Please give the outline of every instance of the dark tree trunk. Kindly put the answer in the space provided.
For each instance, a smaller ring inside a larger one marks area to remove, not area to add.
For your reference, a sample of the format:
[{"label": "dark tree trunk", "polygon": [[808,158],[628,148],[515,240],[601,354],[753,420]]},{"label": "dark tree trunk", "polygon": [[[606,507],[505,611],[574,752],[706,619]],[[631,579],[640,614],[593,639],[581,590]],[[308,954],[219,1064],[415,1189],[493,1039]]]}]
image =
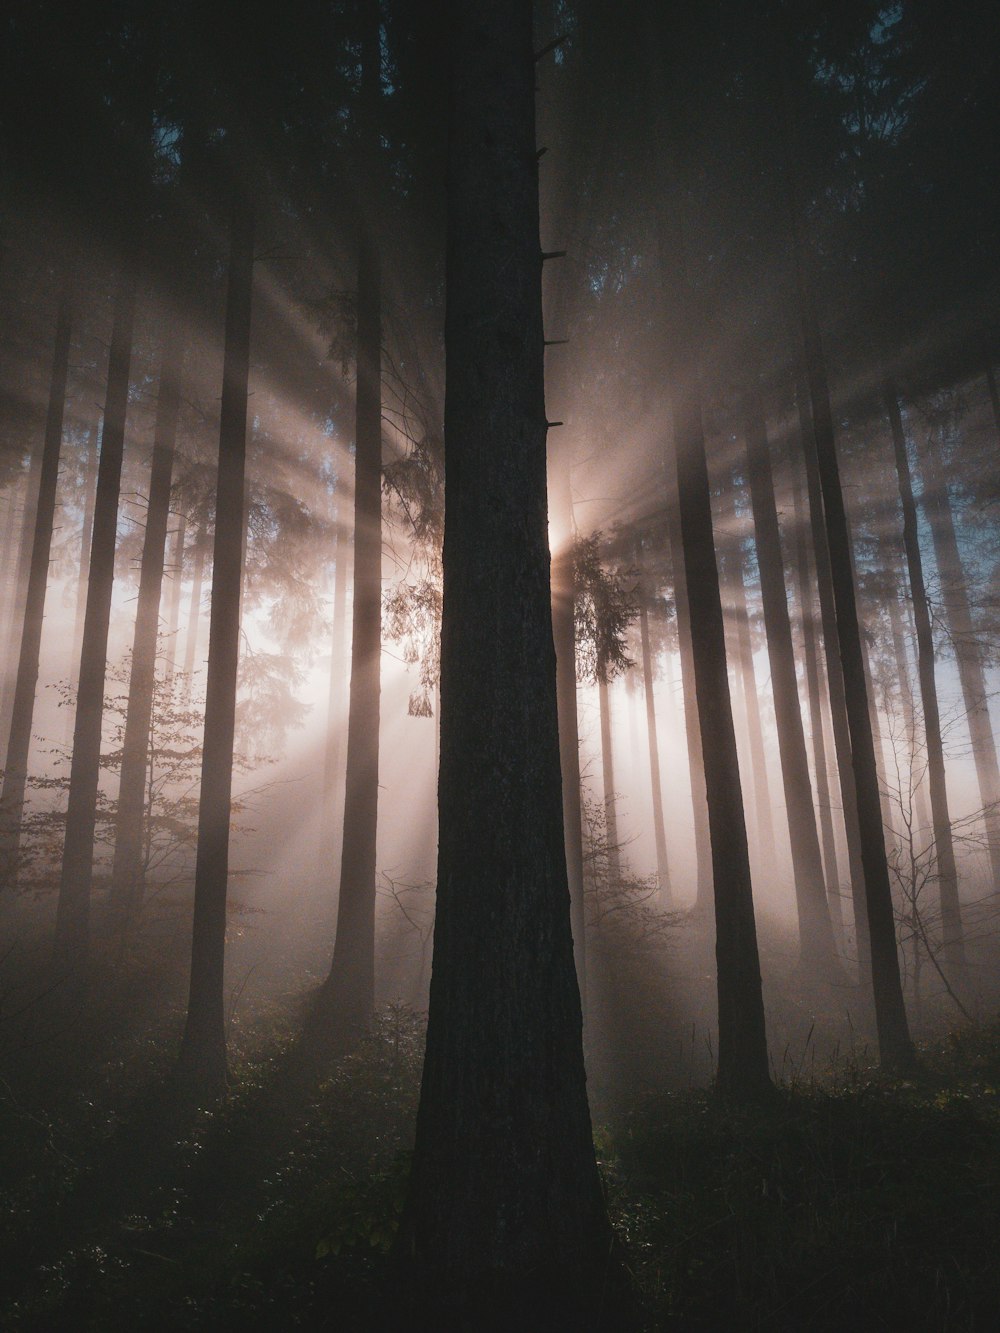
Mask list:
[{"label": "dark tree trunk", "polygon": [[553,637],[556,656],[556,678],[566,860],[571,907],[571,923],[578,984],[585,1015],[587,1000],[587,958],[584,901],[583,822],[582,818],[575,636],[575,591],[572,499],[568,466],[555,465],[550,471],[549,491],[553,508],[561,520],[559,526],[566,535],[564,547],[552,561],[552,593]]},{"label": "dark tree trunk", "polygon": [[994,893],[1000,890],[1000,770],[995,739],[991,723],[981,647],[972,616],[965,576],[958,545],[946,477],[934,447],[928,443],[920,455],[924,478],[923,503],[931,527],[942,590],[942,602],[958,668],[983,811]]},{"label": "dark tree trunk", "polygon": [[598,685],[601,744],[603,803],[605,814],[605,830],[608,874],[611,881],[617,884],[621,875],[621,863],[619,834],[617,818],[613,752],[608,682],[599,678]]},{"label": "dark tree trunk", "polygon": [[67,386],[71,327],[70,294],[65,289],[59,301],[35,522],[11,720],[0,809],[0,881],[10,888],[16,881],[19,846],[43,624]]},{"label": "dark tree trunk", "polygon": [[85,962],[89,946],[90,909],[108,636],[114,571],[117,518],[127,408],[135,303],[135,282],[130,273],[120,277],[115,302],[89,568],[87,601],[81,654],[65,838],[56,925],[56,962],[67,969]]},{"label": "dark tree trunk", "polygon": [[917,829],[930,830],[932,825],[925,784],[917,758],[918,720],[913,706],[914,698],[900,600],[900,581],[902,574],[893,567],[894,589],[888,600],[892,641],[903,720],[906,731],[907,789],[900,790],[901,801],[913,807],[905,811],[912,825],[915,818],[914,834]]},{"label": "dark tree trunk", "polygon": [[583,1067],[581,1013],[573,956],[563,830],[546,506],[545,417],[531,7],[525,0],[452,0],[452,87],[448,183],[446,473],[438,894],[426,1056],[409,1190],[395,1252],[408,1281],[434,1309],[426,1326],[594,1328],[609,1278],[612,1240],[595,1162]]},{"label": "dark tree trunk", "polygon": [[[805,275],[801,241],[796,235],[794,249],[798,301],[811,410],[812,437],[804,436],[807,464],[812,462],[810,443],[814,445],[822,496],[820,511],[828,550],[840,657],[856,795],[875,1013],[881,1058],[888,1067],[907,1067],[915,1060],[902,993],[891,889],[881,818],[879,788],[864,670],[863,653],[851,565],[851,549],[839,470],[822,341],[813,295]],[[810,496],[811,515],[816,519]]]},{"label": "dark tree trunk", "polygon": [[828,902],[835,935],[841,940],[843,925],[835,836],[832,816],[822,704],[822,690],[815,618],[812,601],[812,588],[806,513],[801,486],[797,479],[793,491],[793,505],[799,601],[802,625],[803,651],[813,745],[817,801],[819,811]]},{"label": "dark tree trunk", "polygon": [[916,629],[918,671],[927,748],[928,773],[941,917],[942,947],[945,964],[954,969],[961,968],[965,961],[963,933],[951,823],[947,796],[944,754],[934,667],[934,648],[927,595],[924,581],[909,463],[899,406],[894,386],[887,380],[882,387],[890,422],[903,519],[903,535]]},{"label": "dark tree trunk", "polygon": [[734,488],[731,478],[727,478],[722,490],[723,515],[733,526],[733,542],[728,558],[724,563],[727,596],[732,605],[733,625],[749,743],[750,767],[753,783],[755,820],[761,869],[771,877],[775,872],[776,860],[769,779],[755,672],[752,638],[744,579],[745,565],[741,536],[738,531]]},{"label": "dark tree trunk", "polygon": [[826,892],[799,697],[770,455],[765,423],[758,393],[752,391],[747,397],[745,430],[757,552],[785,802],[789,829],[800,936],[800,960],[805,970],[831,979],[840,973]]},{"label": "dark tree trunk", "polygon": [[[336,936],[331,969],[318,998],[312,1029],[322,1044],[332,1050],[344,1050],[369,1028],[374,1009],[374,957],[380,698],[381,607],[381,277],[379,244],[374,230],[377,209],[359,218],[359,231],[353,605],[350,691],[348,715],[343,836]],[[373,178],[378,171],[378,108],[380,80],[379,0],[366,0],[363,10],[361,115],[363,144],[360,153],[371,191],[378,194]]]},{"label": "dark tree trunk", "polygon": [[239,653],[247,415],[253,276],[254,213],[249,193],[235,186],[232,191],[227,301],[207,677],[196,862],[191,974],[187,1018],[179,1059],[179,1076],[193,1087],[212,1095],[226,1082],[224,999],[225,938],[236,695]]},{"label": "dark tree trunk", "polygon": [[80,559],[73,638],[71,649],[71,677],[75,684],[82,648],[82,641],[85,616],[93,522],[99,464],[99,429],[96,424],[91,430],[88,443],[88,452],[84,486],[85,491],[83,520],[81,530]]},{"label": "dark tree trunk", "polygon": [[180,399],[181,339],[172,328],[168,333],[162,357],[147,510],[134,633],[120,779],[110,903],[125,927],[131,914],[141,904],[144,887],[144,822],[160,604],[166,537]]},{"label": "dark tree trunk", "polygon": [[[712,855],[706,794],[706,782],[692,642],[691,618],[687,587],[684,550],[679,513],[672,509],[668,514],[668,530],[673,576],[686,742],[693,809],[693,823],[696,858],[696,908],[702,912],[709,912],[713,899]],[[674,491],[673,478],[667,484],[669,493]]]},{"label": "dark tree trunk", "polygon": [[[647,604],[644,591],[639,589],[639,612],[643,679],[650,769],[651,791],[657,864],[657,879],[660,901],[663,906],[670,908],[673,904],[664,820],[659,751],[656,717]],[[641,552],[637,549],[637,563],[641,557]]]},{"label": "dark tree trunk", "polygon": [[673,418],[687,595],[691,613],[691,633],[705,777],[714,884],[719,1025],[718,1087],[724,1094],[742,1099],[759,1097],[770,1092],[764,1013],[748,850],[726,657],[724,623],[712,525],[710,490],[699,397],[690,390],[677,389],[674,400]]},{"label": "dark tree trunk", "polygon": [[[872,967],[859,810],[859,800],[854,771],[850,725],[846,700],[845,675],[839,639],[838,618],[817,448],[817,439],[810,402],[812,387],[808,379],[800,377],[796,389],[801,441],[806,476],[809,520],[816,577],[834,748],[844,822],[852,893],[852,911],[858,955],[859,977],[863,993],[869,992]],[[826,393],[825,368],[821,363],[816,373],[817,383]],[[823,357],[816,330],[816,351]],[[830,447],[835,448],[830,420]],[[850,585],[853,598],[853,580]]]},{"label": "dark tree trunk", "polygon": [[14,577],[11,592],[9,620],[11,635],[3,675],[2,701],[0,705],[0,735],[8,738],[13,718],[14,696],[16,685],[16,674],[12,669],[14,659],[19,657],[21,635],[23,631],[29,581],[44,450],[44,432],[40,443],[33,449],[29,473],[25,484]]}]

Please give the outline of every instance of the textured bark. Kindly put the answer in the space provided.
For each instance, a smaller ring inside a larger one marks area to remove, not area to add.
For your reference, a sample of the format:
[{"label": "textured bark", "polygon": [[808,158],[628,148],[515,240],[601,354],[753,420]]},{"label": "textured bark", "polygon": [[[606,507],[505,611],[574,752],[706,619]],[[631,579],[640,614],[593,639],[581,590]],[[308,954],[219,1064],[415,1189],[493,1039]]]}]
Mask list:
[{"label": "textured bark", "polygon": [[752,391],[746,398],[745,431],[755,533],[784,794],[790,839],[800,939],[800,960],[805,970],[832,978],[839,970],[823,871],[799,696],[769,447],[759,395]]},{"label": "textured bark", "polygon": [[[811,409],[811,437],[822,493],[821,511],[828,551],[845,700],[855,787],[871,964],[873,996],[881,1059],[887,1067],[907,1067],[915,1060],[902,993],[891,890],[881,818],[879,791],[854,584],[851,572],[851,549],[839,469],[823,348],[815,302],[805,271],[800,238],[796,236],[794,250],[798,304]],[[807,464],[813,451],[806,447]]]},{"label": "textured bark", "polygon": [[944,755],[934,665],[934,646],[918,536],[916,513],[906,444],[895,386],[887,380],[882,388],[890,423],[903,520],[903,535],[916,629],[918,672],[927,748],[928,774],[941,917],[942,949],[945,963],[954,969],[964,965],[964,941],[950,813],[948,805]]},{"label": "textured bark", "polygon": [[125,431],[135,305],[134,277],[127,273],[120,277],[116,295],[91,546],[87,598],[81,654],[65,838],[56,923],[56,959],[60,966],[71,967],[84,963],[89,947],[90,910],[107,650],[113,581],[118,506]]},{"label": "textured bark", "polygon": [[226,1081],[224,998],[225,938],[237,676],[239,653],[247,415],[253,276],[254,213],[251,199],[242,189],[232,188],[229,257],[208,659],[196,861],[191,973],[187,1016],[179,1060],[180,1077],[208,1094],[218,1091]]},{"label": "textured bark", "polygon": [[0,799],[0,882],[10,888],[16,882],[18,857],[43,624],[67,386],[71,328],[70,294],[65,289],[59,301],[33,538],[10,729],[6,755],[2,795]]},{"label": "textured bark", "polygon": [[934,447],[929,441],[921,452],[921,466],[924,478],[923,497],[924,508],[930,523],[942,589],[942,605],[957,663],[980,793],[994,891],[1000,890],[1000,766],[991,722],[981,646],[973,620],[944,469]]},{"label": "textured bark", "polygon": [[[314,1031],[333,1050],[345,1049],[369,1028],[374,1008],[375,967],[374,958],[379,742],[381,628],[381,278],[379,244],[373,229],[377,208],[359,221],[359,233],[353,603],[350,692],[348,715],[343,835],[336,935],[331,970],[318,997]],[[363,10],[361,115],[362,127],[361,160],[371,191],[378,168],[378,107],[380,76],[379,12],[377,0],[367,0]]]},{"label": "textured bark", "polygon": [[[666,838],[665,834],[658,737],[656,717],[647,604],[643,591],[639,590],[639,610],[643,681],[646,716],[652,804],[657,865],[657,880],[661,904],[668,908],[673,906]],[[637,549],[637,563],[641,555]]]},{"label": "textured bark", "polygon": [[822,704],[822,696],[815,616],[812,599],[812,587],[806,514],[801,485],[796,481],[793,492],[795,551],[806,679],[816,778],[816,797],[819,811],[826,885],[831,921],[838,941],[843,939],[843,921],[835,836],[832,816]]},{"label": "textured bark", "polygon": [[531,8],[526,0],[451,0],[452,86],[448,181],[446,463],[438,896],[426,1055],[409,1192],[397,1242],[396,1261],[436,1315],[405,1326],[594,1328],[607,1285],[611,1237],[594,1157],[583,1067],[580,1006],[573,957],[563,829],[546,506],[545,422]]},{"label": "textured bark", "polygon": [[144,540],[141,563],[120,777],[111,891],[112,906],[124,924],[141,902],[144,888],[143,838],[160,604],[166,537],[180,399],[181,341],[177,331],[168,332],[162,356]]},{"label": "textured bark", "polygon": [[758,1098],[770,1090],[764,1014],[748,849],[726,657],[724,623],[713,535],[709,482],[699,397],[689,389],[677,389],[674,396],[673,419],[686,580],[703,755],[714,886],[719,1027],[718,1086],[724,1094],[739,1098]]}]

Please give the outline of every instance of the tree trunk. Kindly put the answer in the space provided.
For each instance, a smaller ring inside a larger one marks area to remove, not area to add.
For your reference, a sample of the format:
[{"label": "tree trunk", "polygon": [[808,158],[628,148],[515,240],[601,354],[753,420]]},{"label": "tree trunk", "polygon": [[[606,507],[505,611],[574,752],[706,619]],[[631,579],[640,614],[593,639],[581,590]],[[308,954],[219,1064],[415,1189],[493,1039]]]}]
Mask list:
[{"label": "tree trunk", "polygon": [[70,669],[72,683],[76,683],[82,647],[83,630],[85,617],[92,533],[99,463],[99,427],[96,423],[90,430],[87,461],[84,484],[84,511],[81,529],[80,558]]},{"label": "tree trunk", "polygon": [[575,638],[575,593],[572,498],[569,468],[563,464],[550,468],[549,493],[553,507],[560,519],[559,527],[565,535],[565,544],[552,561],[552,593],[553,638],[556,657],[556,680],[566,862],[571,908],[571,923],[578,985],[585,1017],[587,1005],[587,962],[584,889],[583,833]]},{"label": "tree trunk", "polygon": [[66,827],[56,926],[56,963],[68,969],[85,963],[89,947],[90,907],[102,736],[102,725],[119,497],[124,444],[135,307],[135,282],[130,272],[120,276],[116,295],[91,546],[87,598],[80,666]]},{"label": "tree trunk", "polygon": [[228,281],[207,678],[196,862],[191,974],[187,1018],[179,1059],[181,1080],[211,1095],[226,1084],[224,997],[225,940],[236,697],[240,633],[239,611],[242,561],[248,389],[253,278],[254,213],[248,190],[232,187]]},{"label": "tree trunk", "polygon": [[908,788],[901,796],[912,809],[906,809],[906,815],[912,825],[915,816],[917,829],[930,830],[932,826],[924,780],[916,759],[916,743],[918,723],[913,705],[913,694],[900,600],[899,574],[894,567],[893,576],[895,587],[889,599],[889,613],[894,657],[904,725],[906,729],[907,747]]},{"label": "tree trunk", "polygon": [[951,823],[947,796],[944,754],[934,668],[934,647],[918,537],[916,514],[906,444],[895,387],[887,380],[882,387],[890,422],[903,519],[903,539],[911,590],[917,637],[918,670],[928,758],[928,775],[940,902],[943,957],[946,965],[958,970],[965,962],[963,933]]},{"label": "tree trunk", "polygon": [[774,877],[776,860],[769,780],[754,663],[754,657],[744,578],[745,566],[742,542],[738,533],[734,486],[731,477],[722,488],[723,515],[733,524],[734,538],[729,559],[723,562],[727,597],[730,602],[749,743],[750,767],[753,782],[755,818],[760,866],[765,876]]},{"label": "tree trunk", "polygon": [[931,527],[942,590],[942,604],[957,663],[984,816],[986,837],[991,869],[993,892],[1000,891],[1000,770],[995,739],[991,723],[981,647],[972,617],[965,576],[958,545],[946,477],[934,447],[928,443],[921,453],[921,465],[924,477],[923,504]]},{"label": "tree trunk", "polygon": [[718,1087],[724,1094],[743,1099],[760,1097],[771,1090],[749,858],[726,657],[724,623],[712,525],[710,490],[699,399],[690,389],[675,390],[673,419],[687,596],[691,612],[691,633],[705,777],[714,884],[719,1025]]},{"label": "tree trunk", "polygon": [[768,440],[758,392],[747,394],[745,431],[755,534],[785,802],[789,829],[800,938],[800,961],[806,973],[833,979],[840,973],[825,886],[799,696]]},{"label": "tree trunk", "polygon": [[18,663],[0,809],[0,882],[9,888],[16,883],[21,824],[23,812],[48,575],[66,397],[72,319],[69,289],[65,288],[59,300],[35,522]]},{"label": "tree trunk", "polygon": [[189,609],[184,664],[185,694],[188,699],[191,695],[202,615],[203,582],[208,542],[208,538],[204,523],[199,526],[194,548],[194,562],[192,576],[192,587]]},{"label": "tree trunk", "polygon": [[41,442],[33,448],[29,472],[24,487],[24,496],[13,585],[11,592],[9,620],[11,638],[5,658],[2,680],[3,688],[0,703],[0,735],[8,738],[12,723],[17,674],[12,670],[14,659],[20,656],[20,636],[23,631],[34,538],[44,450],[44,432]]},{"label": "tree trunk", "polygon": [[341,764],[342,742],[345,720],[342,714],[343,688],[347,670],[345,649],[347,578],[349,559],[349,530],[346,526],[342,493],[338,501],[331,645],[331,661],[328,685],[326,742],[325,746],[319,875],[322,880],[328,879],[330,866],[335,864],[337,853],[342,850],[342,829],[338,838],[338,815],[343,813],[343,808],[337,809],[338,798],[341,794]]},{"label": "tree trunk", "polygon": [[422,1326],[592,1328],[609,1280],[612,1240],[594,1156],[583,1065],[581,1012],[574,966],[563,828],[546,507],[545,420],[531,6],[524,0],[452,0],[452,87],[448,177],[446,467],[438,895],[426,1055],[409,1191],[395,1251],[407,1279],[427,1299]]},{"label": "tree trunk", "polygon": [[[851,562],[850,542],[839,471],[824,354],[813,295],[805,274],[801,239],[795,235],[793,255],[807,379],[811,404],[811,436],[804,435],[807,464],[812,462],[812,443],[821,486],[821,511],[829,557],[840,656],[854,776],[871,964],[872,986],[881,1059],[887,1067],[907,1067],[915,1060],[902,993],[890,881],[882,826],[879,789]],[[809,506],[815,522],[812,498]]]},{"label": "tree trunk", "polygon": [[837,939],[842,941],[843,927],[838,866],[830,797],[815,617],[813,609],[808,546],[807,520],[801,486],[796,478],[793,494],[795,549],[806,678],[816,777],[816,792],[819,811],[827,894],[831,919]]},{"label": "tree trunk", "polygon": [[[343,836],[336,936],[331,969],[318,998],[313,1032],[331,1050],[344,1050],[369,1028],[374,1008],[374,957],[380,701],[381,599],[381,279],[379,243],[374,231],[377,208],[372,206],[359,222],[353,609],[350,688],[348,718]],[[362,13],[361,159],[374,206],[379,192],[374,182],[379,169],[378,110],[380,91],[379,0],[366,0]]]},{"label": "tree trunk", "polygon": [[180,399],[182,346],[179,334],[172,326],[167,335],[162,357],[147,510],[131,664],[120,779],[110,903],[126,928],[130,916],[141,904],[144,887],[143,827],[146,808],[146,785],[155,680],[157,642],[166,537]]},{"label": "tree trunk", "polygon": [[[167,681],[171,680],[176,669],[177,650],[184,565],[186,530],[186,516],[181,514],[175,534],[171,562],[168,608],[168,621],[165,634],[164,671]],[[245,564],[245,545],[241,554],[241,569]],[[241,510],[246,514],[246,509],[244,505]]]},{"label": "tree trunk", "polygon": [[[660,904],[670,909],[673,904],[664,821],[659,752],[654,692],[647,603],[642,588],[639,592],[639,611],[643,678],[649,757],[654,830],[657,864],[657,879]],[[637,563],[641,554],[637,547]]]}]

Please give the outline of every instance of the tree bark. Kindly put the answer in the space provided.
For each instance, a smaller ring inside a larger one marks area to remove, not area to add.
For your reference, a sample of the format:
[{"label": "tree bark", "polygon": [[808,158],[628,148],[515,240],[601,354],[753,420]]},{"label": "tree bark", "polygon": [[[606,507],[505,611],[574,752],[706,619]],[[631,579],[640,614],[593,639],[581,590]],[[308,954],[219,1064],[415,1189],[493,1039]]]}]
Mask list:
[{"label": "tree bark", "polygon": [[57,965],[69,969],[85,963],[89,949],[90,912],[108,637],[112,595],[118,507],[125,432],[135,306],[135,279],[128,271],[120,276],[116,293],[91,547],[87,598],[81,654],[64,849],[57,912],[55,950]]},{"label": "tree bark", "polygon": [[[318,996],[312,1032],[329,1050],[344,1050],[370,1027],[375,1001],[374,957],[380,701],[381,610],[381,272],[379,243],[375,231],[377,207],[359,219],[353,609],[342,856],[336,934],[331,970]],[[361,158],[373,205],[378,199],[378,106],[380,94],[379,0],[366,0],[362,13]]]},{"label": "tree bark", "polygon": [[879,788],[865,678],[862,647],[851,562],[851,549],[839,470],[822,339],[813,294],[805,273],[801,239],[796,233],[793,243],[799,313],[811,410],[811,437],[805,436],[807,464],[811,462],[813,444],[821,489],[821,513],[828,551],[840,657],[854,777],[871,964],[872,986],[881,1060],[888,1067],[906,1068],[915,1060],[902,994],[891,889],[881,818]]},{"label": "tree bark", "polygon": [[0,808],[0,882],[10,888],[16,883],[18,858],[43,625],[65,408],[72,320],[70,292],[65,287],[59,301],[39,485],[24,614]]},{"label": "tree bark", "polygon": [[254,212],[248,190],[232,186],[229,261],[208,660],[196,862],[191,974],[187,1016],[177,1069],[182,1080],[210,1095],[219,1091],[226,1082],[224,995],[225,938],[237,678],[239,656],[247,418],[253,279]]},{"label": "tree bark", "polygon": [[890,423],[903,520],[903,539],[911,590],[917,637],[917,660],[928,760],[928,773],[941,917],[942,949],[945,965],[959,970],[965,962],[964,941],[951,822],[948,805],[944,756],[934,665],[934,648],[927,595],[924,580],[909,462],[899,406],[894,385],[888,380],[883,383],[883,395]]},{"label": "tree bark", "polygon": [[131,915],[141,904],[144,888],[144,820],[146,809],[146,787],[154,693],[157,643],[166,536],[180,400],[182,346],[179,334],[172,326],[167,334],[162,357],[142,559],[141,563],[120,777],[110,904],[125,928]]},{"label": "tree bark", "polygon": [[770,455],[763,413],[758,393],[751,391],[745,400],[745,433],[757,552],[784,793],[790,839],[800,935],[800,961],[805,971],[833,979],[840,972],[826,893],[798,689]]},{"label": "tree bark", "polygon": [[582,1020],[573,957],[563,829],[546,505],[545,416],[531,6],[524,0],[451,0],[452,82],[448,178],[446,468],[438,896],[426,1055],[409,1191],[397,1241],[396,1260],[436,1315],[426,1326],[594,1328],[609,1275],[611,1236],[594,1156],[582,1058]]},{"label": "tree bark", "polygon": [[946,476],[934,447],[928,442],[921,452],[921,465],[924,477],[923,502],[931,529],[942,590],[942,604],[957,663],[981,800],[994,892],[1000,891],[1000,769],[995,738],[991,723],[981,647],[972,616],[965,575],[958,544]]}]

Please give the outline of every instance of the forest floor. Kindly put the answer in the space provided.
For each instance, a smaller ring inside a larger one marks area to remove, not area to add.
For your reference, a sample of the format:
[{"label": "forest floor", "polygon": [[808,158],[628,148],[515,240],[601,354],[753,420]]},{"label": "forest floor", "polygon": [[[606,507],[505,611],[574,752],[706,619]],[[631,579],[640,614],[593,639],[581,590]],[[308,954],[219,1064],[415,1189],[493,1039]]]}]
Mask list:
[{"label": "forest floor", "polygon": [[[179,1016],[176,999],[156,1007],[152,973],[110,971],[82,1006],[40,1005],[37,1022],[0,1022],[0,1034],[19,1031],[0,1051],[0,1328],[15,1330],[383,1329],[389,1252],[405,1187],[422,1052],[422,1019],[403,1006],[384,1008],[369,1040],[320,1079],[305,1079],[293,1064],[295,1010],[286,1004],[249,1010],[233,1025],[231,1091],[213,1108],[183,1112],[166,1093]],[[861,1061],[787,1082],[767,1109],[735,1110],[699,1089],[647,1095],[599,1120],[595,1138],[615,1222],[636,1278],[645,1330],[985,1330],[1000,1327],[1000,1023],[963,1027],[922,1048],[920,1072],[904,1081],[887,1079]]]}]

